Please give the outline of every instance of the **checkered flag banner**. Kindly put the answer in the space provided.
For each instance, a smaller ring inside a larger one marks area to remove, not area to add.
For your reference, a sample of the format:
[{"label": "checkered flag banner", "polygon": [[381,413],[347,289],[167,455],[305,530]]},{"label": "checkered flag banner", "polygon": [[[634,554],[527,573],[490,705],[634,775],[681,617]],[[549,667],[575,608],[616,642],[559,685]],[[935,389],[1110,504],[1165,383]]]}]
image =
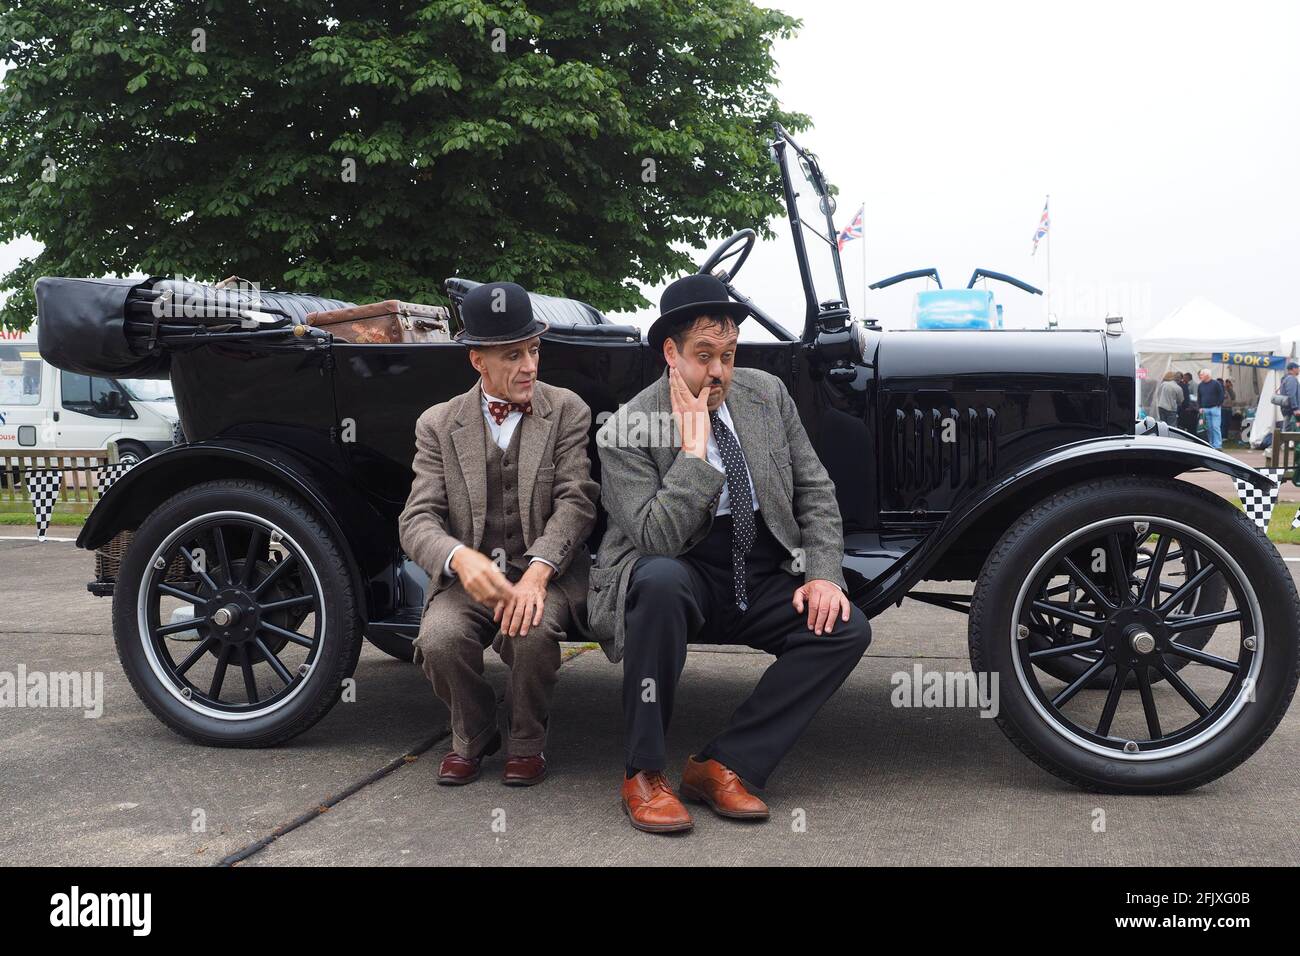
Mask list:
[{"label": "checkered flag banner", "polygon": [[[1234,478],[1237,494],[1243,505],[1246,514],[1261,530],[1266,531],[1280,492],[1280,483],[1275,485],[1271,492],[1265,491],[1243,479]],[[1265,468],[1258,471],[1276,482],[1280,482],[1280,476],[1287,470],[1282,468]]]},{"label": "checkered flag banner", "polygon": [[102,497],[117,480],[134,465],[134,462],[119,463],[101,465],[95,472],[95,477],[98,494]]},{"label": "checkered flag banner", "polygon": [[37,529],[37,539],[44,541],[51,515],[61,487],[62,475],[61,471],[31,471],[26,474],[26,484],[29,492]]}]

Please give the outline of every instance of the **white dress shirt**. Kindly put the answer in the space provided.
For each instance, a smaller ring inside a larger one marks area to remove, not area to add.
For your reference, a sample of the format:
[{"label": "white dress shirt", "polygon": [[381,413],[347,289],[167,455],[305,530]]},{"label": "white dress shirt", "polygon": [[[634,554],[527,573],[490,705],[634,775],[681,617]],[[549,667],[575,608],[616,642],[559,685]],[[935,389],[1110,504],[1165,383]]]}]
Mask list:
[{"label": "white dress shirt", "polygon": [[[502,451],[507,451],[515,431],[523,417],[523,413],[516,410],[510,411],[499,425],[491,414],[488,406],[489,402],[504,402],[482,389],[481,410],[492,439]],[[450,552],[444,566],[443,573],[450,578],[456,576],[451,564],[452,557],[465,544],[457,544]],[[530,563],[539,561],[551,567],[553,571],[559,572],[555,565],[546,559],[535,556],[531,558]]]},{"label": "white dress shirt", "polygon": [[[711,427],[706,449],[706,460],[725,475],[725,467]],[[725,482],[714,515],[729,514],[731,510],[729,490]],[[719,418],[731,431],[739,446],[739,438],[725,402],[718,408]],[[746,462],[746,476],[750,486],[750,495],[754,511],[760,510],[749,470]],[[744,457],[742,449],[741,456],[743,461]]]},{"label": "white dress shirt", "polygon": [[489,402],[508,403],[491,395],[482,389],[481,409],[493,440],[503,452],[507,450],[514,433],[523,416],[522,412],[515,410],[509,411],[499,425],[489,412]]}]

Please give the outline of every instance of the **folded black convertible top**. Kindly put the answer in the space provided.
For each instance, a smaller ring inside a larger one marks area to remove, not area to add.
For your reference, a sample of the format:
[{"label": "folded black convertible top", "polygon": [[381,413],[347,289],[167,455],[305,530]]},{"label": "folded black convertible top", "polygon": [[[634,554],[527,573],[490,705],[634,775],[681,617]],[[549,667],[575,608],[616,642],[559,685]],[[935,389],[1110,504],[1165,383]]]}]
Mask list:
[{"label": "folded black convertible top", "polygon": [[105,279],[42,277],[34,284],[38,310],[38,347],[43,359],[68,372],[124,378],[168,378],[172,348],[203,344],[205,333],[254,328],[268,332],[304,323],[309,312],[352,307],[352,303],[305,294],[264,292],[247,285],[225,288],[177,279]]},{"label": "folded black convertible top", "polygon": [[42,357],[52,365],[69,372],[127,378],[167,378],[170,357],[165,353],[140,355],[132,350],[125,332],[126,305],[130,292],[147,284],[141,280],[41,277],[35,285],[38,314],[38,347]]}]

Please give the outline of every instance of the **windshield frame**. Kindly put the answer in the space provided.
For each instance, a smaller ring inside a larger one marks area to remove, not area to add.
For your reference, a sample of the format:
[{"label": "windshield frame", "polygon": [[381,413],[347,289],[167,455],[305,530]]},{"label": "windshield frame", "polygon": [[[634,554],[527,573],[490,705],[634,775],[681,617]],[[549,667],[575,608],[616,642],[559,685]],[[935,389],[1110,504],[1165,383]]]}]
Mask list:
[{"label": "windshield frame", "polygon": [[[769,145],[771,153],[781,172],[785,203],[806,302],[805,324],[803,338],[807,342],[815,336],[820,306],[804,234],[805,229],[829,245],[838,289],[837,294],[841,302],[847,303],[841,259],[837,242],[838,232],[834,223],[834,198],[816,156],[799,145],[779,123],[774,125],[775,138]],[[792,170],[789,151],[793,151],[804,187],[816,190],[810,177],[814,172],[820,178],[829,202],[819,198],[819,206],[825,217],[827,231],[825,237],[813,227],[803,221],[798,208],[798,195]]]}]

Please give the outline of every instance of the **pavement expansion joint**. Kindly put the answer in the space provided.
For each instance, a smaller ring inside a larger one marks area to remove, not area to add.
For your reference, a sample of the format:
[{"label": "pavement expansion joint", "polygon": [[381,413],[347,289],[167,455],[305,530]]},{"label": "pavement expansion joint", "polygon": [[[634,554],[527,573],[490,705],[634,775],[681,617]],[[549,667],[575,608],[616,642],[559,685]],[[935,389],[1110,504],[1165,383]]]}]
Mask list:
[{"label": "pavement expansion joint", "polygon": [[[236,866],[254,856],[283,836],[310,823],[351,797],[403,767],[416,761],[436,744],[450,737],[451,733],[449,726],[431,736],[374,772],[321,802],[292,820],[277,827],[268,834],[225,856],[214,865],[220,867]],[[583,646],[566,650],[561,663],[565,664],[590,651],[591,647]]]}]

